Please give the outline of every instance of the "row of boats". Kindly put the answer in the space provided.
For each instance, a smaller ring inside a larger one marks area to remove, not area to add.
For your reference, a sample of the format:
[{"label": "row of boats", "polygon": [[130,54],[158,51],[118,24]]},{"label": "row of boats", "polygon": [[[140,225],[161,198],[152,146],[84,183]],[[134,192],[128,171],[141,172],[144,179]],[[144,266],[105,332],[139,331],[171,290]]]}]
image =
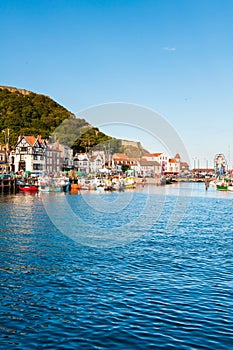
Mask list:
[{"label": "row of boats", "polygon": [[100,192],[109,191],[123,191],[126,189],[134,189],[136,186],[136,182],[134,177],[129,177],[121,178],[117,177],[109,179],[105,178],[104,179],[98,178],[81,178],[73,180],[67,177],[63,176],[61,177],[40,177],[32,182],[26,181],[18,181],[18,188],[19,192],[48,192],[63,192],[85,190],[95,190]]},{"label": "row of boats", "polygon": [[217,178],[217,179],[210,182],[210,185],[215,186],[217,190],[222,191],[228,191],[233,192],[233,180],[230,178]]}]

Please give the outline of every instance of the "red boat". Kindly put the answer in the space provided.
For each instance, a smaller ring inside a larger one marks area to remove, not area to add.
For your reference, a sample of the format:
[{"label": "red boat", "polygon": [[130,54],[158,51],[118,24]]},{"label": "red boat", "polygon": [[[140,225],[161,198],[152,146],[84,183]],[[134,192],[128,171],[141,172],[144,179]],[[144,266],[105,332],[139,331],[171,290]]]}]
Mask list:
[{"label": "red boat", "polygon": [[37,192],[38,190],[38,186],[34,185],[27,184],[25,185],[18,185],[18,188],[20,192]]}]

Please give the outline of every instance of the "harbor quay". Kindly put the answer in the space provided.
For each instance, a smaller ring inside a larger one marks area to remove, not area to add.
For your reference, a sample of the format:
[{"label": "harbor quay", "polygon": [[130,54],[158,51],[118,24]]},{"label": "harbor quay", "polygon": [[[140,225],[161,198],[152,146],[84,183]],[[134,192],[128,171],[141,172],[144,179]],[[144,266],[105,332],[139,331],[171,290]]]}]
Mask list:
[{"label": "harbor quay", "polygon": [[17,191],[17,179],[15,178],[2,178],[4,179],[0,179],[0,193],[2,194],[6,193],[10,193],[15,194]]},{"label": "harbor quay", "polygon": [[76,172],[73,170],[69,172],[62,172],[59,174],[52,174],[39,177],[32,176],[28,173],[26,177],[22,174],[18,175],[14,174],[4,175],[6,176],[0,179],[0,194],[15,194],[22,191],[32,191],[53,192],[79,190],[101,190],[106,191],[123,190],[128,188],[133,189],[137,187],[143,187],[149,185],[156,186],[160,186],[183,182],[195,182],[210,183],[214,179],[211,177],[206,178],[184,177],[161,176],[151,177],[137,177],[127,174],[118,175],[102,174],[86,174],[86,176],[78,176]]}]

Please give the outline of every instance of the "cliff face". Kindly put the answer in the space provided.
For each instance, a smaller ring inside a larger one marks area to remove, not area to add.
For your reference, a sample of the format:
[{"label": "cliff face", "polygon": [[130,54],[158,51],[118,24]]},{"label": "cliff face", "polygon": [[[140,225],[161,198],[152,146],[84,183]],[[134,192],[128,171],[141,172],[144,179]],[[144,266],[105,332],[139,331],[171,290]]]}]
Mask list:
[{"label": "cliff face", "polygon": [[148,153],[148,151],[143,148],[140,142],[133,141],[127,140],[121,140],[121,149],[123,153],[132,158],[139,158]]},{"label": "cliff face", "polygon": [[141,146],[140,142],[126,140],[122,140],[121,142],[122,146],[127,147],[131,147],[129,146],[133,147],[137,147],[136,148]]},{"label": "cliff face", "polygon": [[13,87],[4,86],[0,86],[0,89],[5,89],[11,92],[18,92],[22,94],[23,95],[27,95],[31,93],[32,92],[25,89],[21,89]]}]

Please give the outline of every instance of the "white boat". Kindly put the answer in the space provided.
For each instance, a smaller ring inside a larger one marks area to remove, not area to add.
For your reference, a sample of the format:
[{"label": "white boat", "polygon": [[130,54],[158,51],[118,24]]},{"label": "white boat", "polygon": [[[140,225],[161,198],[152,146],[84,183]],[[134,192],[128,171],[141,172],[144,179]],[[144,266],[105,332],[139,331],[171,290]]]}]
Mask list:
[{"label": "white boat", "polygon": [[68,178],[63,176],[59,177],[53,177],[45,176],[47,177],[42,177],[38,179],[38,183],[39,187],[38,188],[40,192],[56,192],[67,191],[69,186],[69,180]]}]

